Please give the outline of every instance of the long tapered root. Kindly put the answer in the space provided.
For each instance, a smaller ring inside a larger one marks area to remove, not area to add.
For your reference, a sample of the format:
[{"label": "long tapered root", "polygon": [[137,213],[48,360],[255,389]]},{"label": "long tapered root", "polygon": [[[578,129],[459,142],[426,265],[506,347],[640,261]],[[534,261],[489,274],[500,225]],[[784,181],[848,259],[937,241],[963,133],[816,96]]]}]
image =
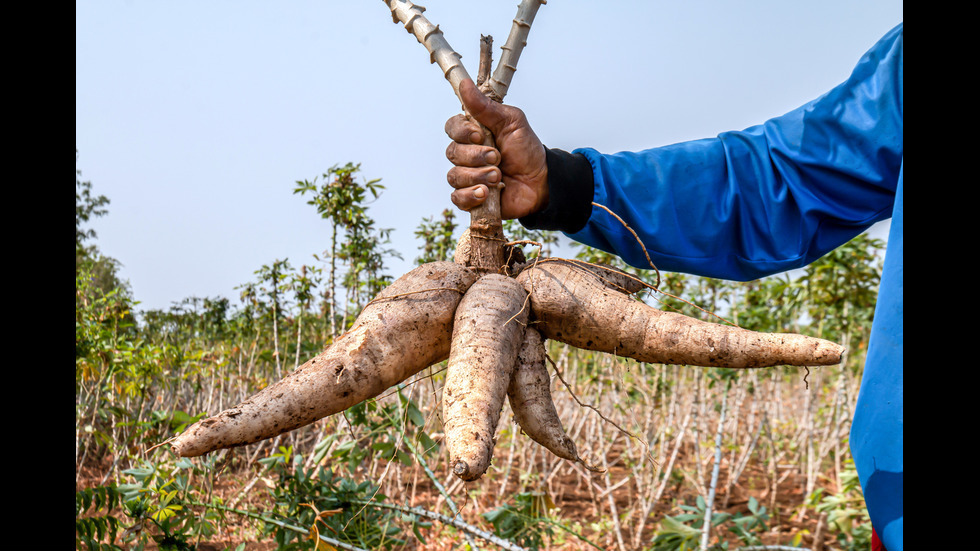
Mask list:
[{"label": "long tapered root", "polygon": [[451,350],[442,398],[446,440],[452,471],[466,482],[480,478],[489,467],[494,443],[494,436],[528,318],[527,296],[522,286],[513,279],[497,274],[487,274],[472,285],[456,309]]},{"label": "long tapered root", "polygon": [[550,386],[551,382],[545,359],[546,353],[544,341],[539,332],[532,327],[528,327],[525,332],[524,342],[518,355],[508,390],[508,397],[515,420],[527,436],[559,457],[567,460],[581,462],[574,443],[565,431],[552,399]]},{"label": "long tapered root", "polygon": [[781,365],[811,366],[832,365],[840,362],[843,349],[840,345],[825,340],[794,334],[761,333],[725,325],[705,322],[679,314],[661,311],[621,293],[610,290],[571,265],[554,262],[541,263],[522,272],[517,278],[529,292],[535,317],[534,326],[546,337],[581,348],[605,352],[646,362],[712,367],[753,368]]},{"label": "long tapered root", "polygon": [[435,262],[420,266],[398,279],[376,297],[362,312],[350,330],[325,350],[293,372],[234,407],[194,424],[172,441],[173,450],[180,456],[197,456],[219,449],[245,445],[295,429],[379,395],[383,391],[449,356],[455,309],[465,292],[477,277],[472,271],[450,262]]}]

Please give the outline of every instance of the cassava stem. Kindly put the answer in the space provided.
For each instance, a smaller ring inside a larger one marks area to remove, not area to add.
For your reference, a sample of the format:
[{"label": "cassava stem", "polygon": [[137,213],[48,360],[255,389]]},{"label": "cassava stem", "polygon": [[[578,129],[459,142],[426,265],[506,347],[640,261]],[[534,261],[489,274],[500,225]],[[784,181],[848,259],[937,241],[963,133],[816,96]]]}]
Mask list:
[{"label": "cassava stem", "polygon": [[[504,186],[501,182],[498,186],[488,186],[487,197],[481,205],[472,209],[470,226],[475,240],[472,247],[468,265],[478,269],[490,271],[499,271],[506,262],[506,256],[502,244],[505,241],[502,226],[500,195]],[[534,18],[538,9],[543,2],[539,0],[522,0],[518,7],[508,38],[502,49],[502,55],[492,75],[481,84],[480,90],[492,100],[502,104],[510,85]],[[481,51],[480,66],[490,66],[492,62],[492,55],[488,48]],[[488,129],[480,125],[485,138],[482,146],[495,147],[494,138]]]},{"label": "cassava stem", "polygon": [[[403,23],[408,32],[414,34],[417,39],[430,53],[430,62],[438,64],[458,97],[460,96],[459,86],[462,81],[470,78],[460,60],[461,56],[453,50],[437,25],[433,25],[423,14],[424,8],[406,0],[385,0],[392,14],[393,21]],[[471,221],[470,226],[476,239],[470,251],[471,256],[465,260],[465,264],[485,272],[496,272],[503,263],[504,257],[502,246],[504,242],[500,212],[500,186],[490,186],[488,196],[482,205],[471,210]],[[492,134],[480,124],[484,138],[483,145],[494,147]],[[488,47],[481,52],[484,57],[491,55]],[[489,66],[489,59],[482,64]]]},{"label": "cassava stem", "polygon": [[460,61],[461,57],[448,43],[438,25],[434,25],[422,14],[426,9],[407,0],[383,0],[390,9],[394,23],[402,23],[408,32],[414,35],[430,54],[430,63],[437,63],[442,70],[444,76],[450,83],[455,93],[459,97],[459,83],[470,78],[466,70]]},{"label": "cassava stem", "polygon": [[518,62],[522,52],[527,43],[527,38],[535,16],[540,6],[547,2],[540,0],[522,0],[518,7],[517,13],[513,21],[510,33],[505,43],[501,48],[502,53],[497,65],[491,77],[485,85],[489,90],[488,96],[501,103],[508,90],[517,67]]},{"label": "cassava stem", "polygon": [[[470,77],[460,61],[460,55],[453,50],[437,25],[433,25],[422,13],[425,9],[407,0],[385,0],[395,22],[401,22],[430,53],[430,62],[438,64],[459,98],[459,84]],[[484,272],[499,272],[505,261],[503,246],[504,239],[500,207],[500,195],[503,185],[489,186],[487,196],[481,205],[470,210],[471,217],[470,226],[474,240],[466,265]],[[497,102],[502,102],[510,83],[536,12],[542,2],[538,0],[523,0],[519,6],[507,42],[503,47],[504,54],[493,75],[484,82],[480,89]],[[492,64],[490,48],[481,48],[481,67],[488,67]],[[493,135],[480,124],[484,137],[483,146],[494,147]]]},{"label": "cassava stem", "polygon": [[628,296],[607,288],[571,265],[554,262],[541,262],[536,266],[525,270],[517,277],[530,294],[535,327],[546,337],[578,347],[632,358],[644,362],[714,367],[751,368],[785,365],[807,366],[832,365],[840,363],[843,347],[825,340],[794,334],[761,333],[720,324],[705,322],[679,314],[658,310]]},{"label": "cassava stem", "polygon": [[[430,63],[438,64],[458,97],[460,81],[470,78],[460,60],[461,56],[449,45],[438,25],[432,24],[423,14],[425,7],[413,4],[410,0],[383,0],[391,12],[394,23],[402,23],[408,32],[414,35],[430,54]],[[507,40],[502,48],[503,52],[497,66],[486,83],[491,92],[490,97],[498,102],[502,102],[509,88],[521,54],[525,46],[531,25],[540,6],[547,2],[540,0],[521,0]]]},{"label": "cassava stem", "polygon": [[180,456],[197,456],[219,449],[243,445],[276,436],[346,409],[378,394],[449,355],[454,312],[464,293],[477,277],[472,271],[451,262],[435,262],[420,266],[395,281],[365,308],[350,329],[325,350],[279,381],[269,386],[232,408],[194,424],[172,441],[173,450]]}]

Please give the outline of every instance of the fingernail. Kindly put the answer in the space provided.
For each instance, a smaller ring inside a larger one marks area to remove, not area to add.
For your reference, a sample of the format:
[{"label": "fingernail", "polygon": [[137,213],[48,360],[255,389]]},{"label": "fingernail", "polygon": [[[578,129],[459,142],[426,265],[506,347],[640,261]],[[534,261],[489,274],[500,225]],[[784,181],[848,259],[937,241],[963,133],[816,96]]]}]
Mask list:
[{"label": "fingernail", "polygon": [[485,157],[485,161],[489,164],[496,164],[497,162],[497,152],[495,151],[490,151],[486,153]]},{"label": "fingernail", "polygon": [[474,197],[479,198],[477,199],[482,199],[485,197],[486,193],[484,188],[482,187],[478,187],[474,192]]},{"label": "fingernail", "polygon": [[478,132],[472,132],[471,135],[471,141],[476,144],[478,144],[482,143],[483,139],[482,134]]}]

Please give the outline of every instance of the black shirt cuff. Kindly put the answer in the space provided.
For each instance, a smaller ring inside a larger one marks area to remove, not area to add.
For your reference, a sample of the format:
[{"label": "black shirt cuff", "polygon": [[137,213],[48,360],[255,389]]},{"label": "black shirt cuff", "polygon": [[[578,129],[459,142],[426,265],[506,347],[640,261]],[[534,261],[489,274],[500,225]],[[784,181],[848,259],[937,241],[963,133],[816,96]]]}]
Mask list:
[{"label": "black shirt cuff", "polygon": [[528,229],[561,231],[567,233],[574,233],[583,229],[591,216],[594,191],[594,178],[591,164],[583,154],[573,154],[562,150],[545,148],[548,177],[549,202],[544,209],[519,219],[520,223]]}]

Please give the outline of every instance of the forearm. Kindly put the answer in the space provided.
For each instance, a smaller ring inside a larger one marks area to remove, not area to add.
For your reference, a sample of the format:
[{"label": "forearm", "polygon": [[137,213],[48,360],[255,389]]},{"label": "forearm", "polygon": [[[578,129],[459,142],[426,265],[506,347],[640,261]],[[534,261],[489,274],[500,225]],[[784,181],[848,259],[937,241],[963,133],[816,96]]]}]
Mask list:
[{"label": "forearm", "polygon": [[[618,255],[639,268],[649,266],[637,241],[616,219],[598,207],[591,210],[587,223],[579,227],[583,205],[601,204],[619,215],[638,235],[658,268],[730,279],[751,279],[805,265],[891,214],[898,173],[903,158],[901,30],[888,35],[860,61],[850,79],[824,96],[791,112],[744,131],[724,133],[714,138],[686,142],[634,153],[603,154],[591,149],[577,149],[570,155],[549,155],[549,205],[540,218],[521,222],[564,230],[571,238]],[[553,171],[552,162],[560,162],[565,166]],[[587,160],[592,173],[581,168]]]}]

